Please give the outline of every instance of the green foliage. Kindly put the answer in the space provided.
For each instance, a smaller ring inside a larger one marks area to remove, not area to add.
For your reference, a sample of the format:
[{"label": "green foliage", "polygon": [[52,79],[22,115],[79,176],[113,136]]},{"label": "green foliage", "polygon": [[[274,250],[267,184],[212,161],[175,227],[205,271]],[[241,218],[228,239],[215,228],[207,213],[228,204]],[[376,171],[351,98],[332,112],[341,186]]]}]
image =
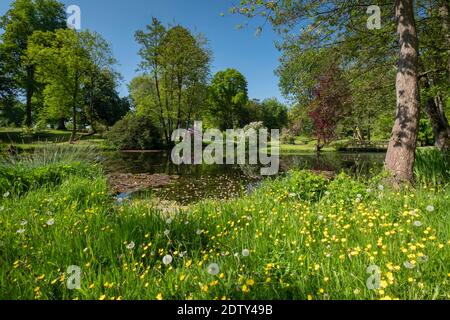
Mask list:
[{"label": "green foliage", "polygon": [[284,128],[288,125],[288,107],[281,103],[275,98],[274,98],[264,100],[261,104],[261,117],[260,119],[268,129],[278,129],[280,130]]},{"label": "green foliage", "polygon": [[241,115],[246,112],[245,107],[248,101],[247,81],[243,75],[238,71],[234,69],[226,69],[215,74],[212,80],[210,88],[210,103],[211,112],[218,127],[223,130],[241,127],[247,124],[242,122]]},{"label": "green foliage", "polygon": [[5,31],[1,34],[0,49],[4,54],[0,54],[4,69],[0,70],[2,74],[8,75],[11,81],[8,86],[9,90],[19,89],[26,92],[27,102],[27,109],[25,123],[28,127],[32,125],[32,98],[35,93],[41,91],[41,86],[35,75],[35,67],[33,62],[28,59],[27,51],[30,37],[36,31],[51,31],[66,28],[66,17],[64,5],[58,1],[54,0],[16,0],[11,3],[10,9],[0,19],[0,28]]},{"label": "green foliage", "polygon": [[142,59],[140,66],[145,75],[140,75],[131,82],[130,87],[131,97],[138,112],[150,116],[153,120],[154,124],[161,131],[166,144],[170,144],[170,136],[176,128],[191,126],[193,121],[199,119],[205,106],[208,93],[206,89],[212,55],[207,46],[207,40],[201,35],[195,35],[189,30],[179,25],[166,29],[157,18],[153,18],[151,23],[145,30],[136,31],[135,38],[141,47],[139,53]]},{"label": "green foliage", "polygon": [[330,183],[327,189],[326,195],[323,199],[324,203],[341,203],[350,204],[355,201],[362,200],[366,198],[368,194],[368,188],[367,184],[365,184],[352,178],[345,173],[341,173]]},{"label": "green foliage", "polygon": [[432,146],[434,143],[434,136],[432,127],[430,122],[429,119],[427,119],[421,118],[419,123],[418,142],[419,142],[421,146]]},{"label": "green foliage", "polygon": [[300,171],[292,170],[284,177],[267,182],[257,191],[261,194],[271,193],[280,197],[287,197],[293,200],[299,201],[298,200],[310,202],[316,202],[323,196],[330,181],[320,174],[316,174],[305,171]]},{"label": "green foliage", "polygon": [[130,113],[114,125],[106,135],[106,137],[109,143],[116,148],[122,150],[129,150],[133,149],[140,150],[145,150],[160,149],[162,146],[162,141],[159,130],[155,127],[151,118],[143,115],[135,115]]},{"label": "green foliage", "polygon": [[435,149],[429,149],[425,150],[418,150],[417,152],[415,164],[415,178],[418,183],[438,187],[442,187],[450,184],[450,155],[441,152]]},{"label": "green foliage", "polygon": [[[308,173],[292,172],[284,178],[266,182],[252,195],[229,201],[206,201],[184,209],[176,207],[160,209],[150,202],[138,200],[117,205],[109,195],[106,181],[103,177],[87,178],[71,175],[57,187],[47,186],[18,198],[12,195],[0,198],[0,240],[2,244],[2,263],[0,267],[0,299],[50,299],[54,300],[89,299],[212,299],[219,296],[234,300],[249,299],[375,299],[388,298],[411,299],[449,299],[448,262],[450,255],[448,210],[450,195],[447,191],[413,190],[406,188],[399,190],[373,190],[371,196],[351,201],[333,201],[332,192],[340,193],[335,198],[341,200],[348,191],[353,195],[363,186],[342,175],[331,187],[321,178]],[[76,262],[82,269],[81,290],[67,290],[65,270]],[[367,268],[374,264],[380,267],[382,288],[370,291],[366,285],[368,279]],[[220,268],[217,275],[210,274],[207,269],[213,262]],[[173,260],[168,266],[162,262],[164,255],[171,255]],[[315,200],[327,190],[331,193],[320,201]],[[412,270],[405,266],[411,260],[415,261]],[[423,241],[425,229],[428,237]]]}]

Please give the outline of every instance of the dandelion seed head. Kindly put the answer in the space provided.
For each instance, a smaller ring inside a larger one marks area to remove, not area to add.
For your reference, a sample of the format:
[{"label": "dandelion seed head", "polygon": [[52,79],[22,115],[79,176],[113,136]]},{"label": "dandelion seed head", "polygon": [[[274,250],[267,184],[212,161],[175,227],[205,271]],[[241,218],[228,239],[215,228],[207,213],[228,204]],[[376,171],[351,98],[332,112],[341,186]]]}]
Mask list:
[{"label": "dandelion seed head", "polygon": [[132,241],[128,244],[127,244],[126,248],[129,250],[131,250],[135,248],[135,242]]},{"label": "dandelion seed head", "polygon": [[55,224],[55,220],[52,218],[50,219],[45,223],[49,226],[51,226]]},{"label": "dandelion seed head", "polygon": [[218,274],[219,274],[220,270],[219,265],[215,263],[213,263],[208,266],[207,270],[210,275],[214,275],[214,276]]},{"label": "dandelion seed head", "polygon": [[436,208],[432,205],[428,205],[430,206],[427,206],[426,210],[429,212],[433,212],[435,209]]},{"label": "dandelion seed head", "polygon": [[174,258],[170,255],[167,255],[163,257],[162,261],[164,265],[168,265],[172,263],[173,259]]},{"label": "dandelion seed head", "polygon": [[250,255],[250,251],[247,249],[243,249],[242,252],[242,256],[247,257]]}]

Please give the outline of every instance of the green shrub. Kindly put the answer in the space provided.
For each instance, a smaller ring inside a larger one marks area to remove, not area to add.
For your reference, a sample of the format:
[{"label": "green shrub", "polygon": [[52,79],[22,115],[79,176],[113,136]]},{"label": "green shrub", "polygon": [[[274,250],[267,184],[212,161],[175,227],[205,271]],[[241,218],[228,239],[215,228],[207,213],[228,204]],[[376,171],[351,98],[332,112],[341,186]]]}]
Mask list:
[{"label": "green shrub", "polygon": [[316,174],[306,171],[298,171],[294,170],[289,172],[287,176],[279,178],[273,181],[266,182],[261,189],[261,192],[265,193],[270,192],[275,196],[288,197],[294,199],[314,202],[320,199],[324,194],[327,189],[329,182],[326,178],[321,175]]},{"label": "green shrub", "polygon": [[356,199],[357,202],[366,198],[368,194],[368,190],[367,185],[352,178],[344,173],[340,173],[329,185],[324,200],[335,203],[339,202],[343,202],[349,205],[353,203]]},{"label": "green shrub", "polygon": [[115,148],[121,150],[139,150],[160,149],[162,146],[162,142],[159,130],[154,125],[151,119],[146,116],[129,114],[121,120],[117,122],[105,136],[110,144]]}]

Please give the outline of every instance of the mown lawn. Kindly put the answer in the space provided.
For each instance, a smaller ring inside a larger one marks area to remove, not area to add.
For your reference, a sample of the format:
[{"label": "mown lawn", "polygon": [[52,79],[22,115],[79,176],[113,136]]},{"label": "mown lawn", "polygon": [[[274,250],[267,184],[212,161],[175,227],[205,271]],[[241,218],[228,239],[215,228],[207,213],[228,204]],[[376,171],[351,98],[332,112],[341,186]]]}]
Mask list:
[{"label": "mown lawn", "polygon": [[[65,163],[56,169],[36,167],[43,172],[34,175],[40,182],[23,184],[22,179],[30,174],[27,168],[17,174],[0,200],[0,299],[395,299],[450,299],[450,191],[423,187],[391,190],[377,178],[362,183],[342,174],[333,181],[305,172],[293,172],[274,181],[266,182],[253,194],[230,201],[208,201],[191,206],[188,210],[180,211],[175,208],[160,211],[144,200],[118,201],[111,195],[101,169],[94,165],[73,171],[70,164]],[[68,284],[76,282],[67,271],[70,266],[81,267],[80,289],[68,290]],[[56,174],[58,183],[44,182],[49,170],[53,181]],[[2,167],[3,173],[13,169]]]}]

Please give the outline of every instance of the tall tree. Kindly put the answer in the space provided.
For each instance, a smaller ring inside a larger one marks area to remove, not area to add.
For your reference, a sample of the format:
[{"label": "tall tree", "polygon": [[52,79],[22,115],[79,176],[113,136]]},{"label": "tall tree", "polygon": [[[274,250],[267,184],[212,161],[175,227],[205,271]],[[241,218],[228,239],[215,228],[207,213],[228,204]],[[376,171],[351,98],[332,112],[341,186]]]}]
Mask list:
[{"label": "tall tree", "polygon": [[15,81],[15,85],[23,92],[26,102],[25,125],[31,126],[33,121],[32,116],[32,101],[37,85],[35,71],[36,67],[28,58],[26,54],[27,50],[29,37],[37,30],[44,31],[50,31],[66,27],[66,16],[63,4],[55,0],[15,0],[5,15],[0,18],[0,28],[5,31],[1,36],[3,46],[9,57],[6,61]]},{"label": "tall tree", "polygon": [[158,123],[167,144],[170,144],[170,136],[172,131],[185,125],[189,126],[195,111],[201,108],[206,97],[205,87],[208,81],[211,57],[211,53],[207,47],[207,40],[202,35],[194,35],[187,29],[181,26],[175,26],[167,29],[154,17],[151,24],[145,30],[137,31],[135,37],[141,48],[139,52],[142,58],[140,68],[150,76],[140,77],[131,83],[131,96],[140,109],[145,106],[151,114],[157,115]]},{"label": "tall tree", "polygon": [[400,52],[396,84],[397,98],[397,113],[391,139],[389,145],[385,165],[387,169],[393,176],[394,182],[412,182],[417,140],[419,119],[419,107],[418,64],[419,54],[417,33],[414,15],[413,0],[396,0],[395,8],[397,23],[397,31],[399,36]]},{"label": "tall tree", "polygon": [[27,53],[34,65],[36,65],[36,71],[40,80],[46,84],[44,92],[45,102],[48,112],[58,119],[66,115],[71,114],[72,118],[72,134],[69,142],[74,142],[76,138],[77,128],[77,115],[81,112],[83,105],[82,87],[87,83],[87,78],[92,67],[92,62],[88,49],[92,44],[83,42],[90,37],[69,29],[62,29],[54,32],[44,32],[38,31],[33,34],[31,38]]},{"label": "tall tree", "polygon": [[242,126],[246,124],[240,123],[240,116],[244,111],[248,100],[247,81],[243,75],[238,71],[234,69],[227,69],[224,71],[217,72],[214,76],[211,83],[210,90],[211,109],[221,129],[230,129]]},{"label": "tall tree", "polygon": [[[344,55],[351,56],[351,52],[357,53],[362,50],[376,52],[378,48],[400,49],[400,55],[398,59],[398,72],[396,84],[397,108],[397,115],[386,161],[386,168],[393,176],[395,182],[412,181],[417,135],[417,129],[419,114],[418,73],[418,43],[417,32],[414,17],[414,8],[412,0],[395,0],[394,15],[383,14],[383,25],[380,30],[369,30],[366,26],[367,18],[364,14],[368,6],[374,4],[369,1],[340,1],[336,0],[320,1],[295,1],[285,0],[277,1],[243,0],[235,11],[250,17],[261,15],[265,16],[286,38],[290,37],[289,31],[293,28],[301,28],[301,33],[298,37],[302,49],[308,49],[322,47],[340,47]],[[391,21],[397,25],[400,41],[390,41],[392,37]],[[392,1],[384,1],[377,4],[385,9],[392,8]],[[374,55],[378,61],[383,61],[381,54]]]},{"label": "tall tree", "polygon": [[316,147],[316,151],[320,152],[323,147],[333,141],[336,137],[336,130],[339,123],[348,111],[347,108],[351,99],[347,85],[344,80],[339,69],[334,62],[321,74],[317,78],[317,83],[313,91],[314,98],[311,104],[309,115],[312,121],[314,130],[314,134],[317,140]]}]

